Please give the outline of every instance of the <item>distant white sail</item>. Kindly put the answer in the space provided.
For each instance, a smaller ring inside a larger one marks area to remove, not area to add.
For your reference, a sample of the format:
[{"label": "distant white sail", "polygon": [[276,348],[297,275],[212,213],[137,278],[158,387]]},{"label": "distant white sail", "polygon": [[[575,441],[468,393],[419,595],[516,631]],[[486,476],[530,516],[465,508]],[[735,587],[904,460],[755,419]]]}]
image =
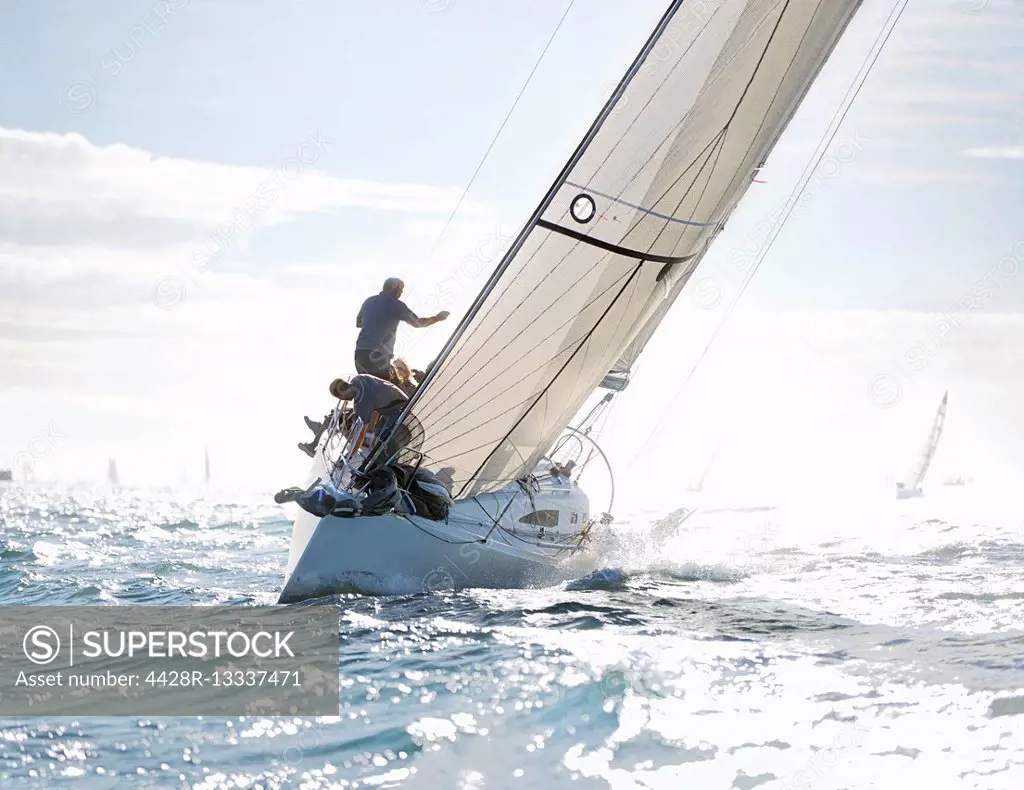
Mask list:
[{"label": "distant white sail", "polygon": [[108,461],[108,480],[110,484],[115,486],[119,485],[119,477],[116,463],[114,459],[110,458]]},{"label": "distant white sail", "polygon": [[633,350],[638,354],[762,165],[857,7],[860,0],[706,0],[695,6],[675,1],[610,100],[453,335],[428,380],[407,407],[424,432],[420,445],[432,468],[451,467],[456,498],[495,490],[531,471],[591,393],[617,365],[626,376]]},{"label": "distant white sail", "polygon": [[902,488],[909,490],[919,489],[925,478],[932,461],[942,434],[946,415],[948,394],[948,390],[943,396],[931,428],[926,444],[910,474],[903,481]]},{"label": "distant white sail", "polygon": [[210,481],[210,460],[208,450],[204,450],[204,482],[208,485]]}]

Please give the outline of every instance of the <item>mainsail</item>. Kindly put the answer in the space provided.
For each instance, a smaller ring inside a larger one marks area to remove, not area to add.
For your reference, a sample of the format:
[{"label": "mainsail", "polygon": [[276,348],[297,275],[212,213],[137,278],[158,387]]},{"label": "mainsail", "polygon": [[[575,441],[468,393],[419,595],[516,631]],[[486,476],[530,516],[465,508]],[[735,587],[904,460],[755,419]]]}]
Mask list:
[{"label": "mainsail", "polygon": [[903,483],[903,487],[911,490],[918,489],[924,480],[936,451],[943,430],[947,407],[948,391],[945,392],[941,401],[925,446],[913,470]]},{"label": "mainsail", "polygon": [[432,468],[450,467],[456,498],[495,490],[531,471],[610,369],[628,373],[631,353],[639,353],[744,193],[797,108],[861,0],[705,0],[695,6],[675,0],[571,158],[454,333],[428,377],[402,415],[407,425],[413,416],[423,431],[420,448]]},{"label": "mainsail", "polygon": [[647,344],[687,283],[691,274],[718,233],[724,225],[724,220],[705,240],[703,250],[696,255],[687,275],[678,277],[672,288],[661,297],[653,312],[623,351],[601,382],[601,387],[615,391],[623,391],[628,384],[631,372]]},{"label": "mainsail", "polygon": [[114,459],[111,457],[108,461],[108,480],[111,485],[115,486],[119,485],[119,477],[116,463]]}]

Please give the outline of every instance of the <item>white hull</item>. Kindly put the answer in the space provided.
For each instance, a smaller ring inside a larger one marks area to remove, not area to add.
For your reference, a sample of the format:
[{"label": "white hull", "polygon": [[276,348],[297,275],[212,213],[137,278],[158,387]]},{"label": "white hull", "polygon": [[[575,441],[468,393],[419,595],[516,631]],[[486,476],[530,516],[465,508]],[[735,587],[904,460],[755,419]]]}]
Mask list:
[{"label": "white hull", "polygon": [[[473,499],[456,501],[446,522],[392,513],[351,518],[317,517],[300,510],[293,527],[292,555],[279,603],[287,603],[335,593],[397,594],[468,588],[516,588],[551,585],[583,575],[594,569],[587,550],[587,537],[578,535],[588,518],[588,499],[575,484],[555,479],[533,493],[533,501],[517,486]],[[536,511],[557,511],[557,526],[541,527],[520,521]]]},{"label": "white hull", "polygon": [[915,498],[923,496],[923,491],[919,488],[897,488],[896,493],[897,499],[902,499]]}]

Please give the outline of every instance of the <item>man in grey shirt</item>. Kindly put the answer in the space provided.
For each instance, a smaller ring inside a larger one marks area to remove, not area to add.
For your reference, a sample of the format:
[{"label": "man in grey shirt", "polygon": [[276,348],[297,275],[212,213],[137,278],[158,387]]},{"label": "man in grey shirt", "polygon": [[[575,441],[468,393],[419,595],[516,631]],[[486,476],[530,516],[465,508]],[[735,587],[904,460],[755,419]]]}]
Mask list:
[{"label": "man in grey shirt", "polygon": [[[442,311],[433,317],[420,318],[400,299],[405,285],[400,279],[391,277],[385,281],[380,293],[365,300],[357,314],[356,326],[361,330],[357,339],[354,359],[357,373],[396,383],[391,364],[393,356],[398,324],[403,321],[417,328],[425,328],[446,319],[450,316],[449,311]],[[298,444],[299,448],[312,458],[319,439],[329,422],[329,415],[320,423],[305,417],[306,424],[314,433],[313,442]]]},{"label": "man in grey shirt", "polygon": [[[353,400],[353,415],[362,421],[364,427],[355,441],[352,452],[358,450],[368,429],[372,431],[382,418],[387,426],[387,421],[396,417],[408,399],[405,393],[396,386],[375,376],[367,374],[359,374],[347,381],[343,379],[334,379],[329,388],[330,394],[340,400]],[[317,426],[316,436],[309,444],[299,443],[298,447],[309,456],[313,457],[322,432],[330,420],[326,418],[323,424]]]},{"label": "man in grey shirt", "polygon": [[348,381],[337,379],[330,384],[330,393],[340,400],[352,400],[354,416],[362,421],[363,427],[359,435],[355,438],[351,453],[358,451],[368,430],[372,430],[378,433],[388,426],[398,415],[408,399],[402,390],[390,383],[372,375],[358,374]]},{"label": "man in grey shirt", "polygon": [[400,298],[404,289],[404,284],[399,278],[389,278],[384,282],[381,292],[365,300],[356,316],[356,327],[361,330],[356,341],[355,366],[358,373],[372,375],[388,381],[391,377],[390,365],[393,357],[398,324],[403,321],[417,328],[424,328],[444,320],[450,315],[447,311],[442,311],[432,317],[420,319]]}]

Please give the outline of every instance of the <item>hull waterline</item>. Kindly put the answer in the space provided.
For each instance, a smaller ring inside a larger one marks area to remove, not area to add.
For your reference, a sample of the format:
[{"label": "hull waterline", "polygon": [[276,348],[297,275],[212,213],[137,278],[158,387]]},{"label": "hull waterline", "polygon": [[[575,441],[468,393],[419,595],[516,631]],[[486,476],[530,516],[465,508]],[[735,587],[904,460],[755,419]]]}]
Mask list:
[{"label": "hull waterline", "polygon": [[516,588],[550,586],[591,572],[595,567],[586,534],[580,535],[587,518],[588,498],[575,484],[563,481],[527,496],[518,488],[455,503],[446,522],[396,513],[348,518],[330,516],[319,518],[300,510],[293,527],[292,558],[279,602],[288,603],[335,593],[402,594],[473,588]]},{"label": "hull waterline", "polygon": [[285,584],[279,603],[290,603],[334,593],[403,594],[477,588],[521,588],[553,585],[589,572],[588,552],[577,552],[573,557],[559,560],[538,552],[528,552],[491,538],[486,543],[467,539],[463,530],[445,529],[446,525],[413,516],[407,518],[385,515],[344,519],[331,517],[321,519],[303,556]]}]

